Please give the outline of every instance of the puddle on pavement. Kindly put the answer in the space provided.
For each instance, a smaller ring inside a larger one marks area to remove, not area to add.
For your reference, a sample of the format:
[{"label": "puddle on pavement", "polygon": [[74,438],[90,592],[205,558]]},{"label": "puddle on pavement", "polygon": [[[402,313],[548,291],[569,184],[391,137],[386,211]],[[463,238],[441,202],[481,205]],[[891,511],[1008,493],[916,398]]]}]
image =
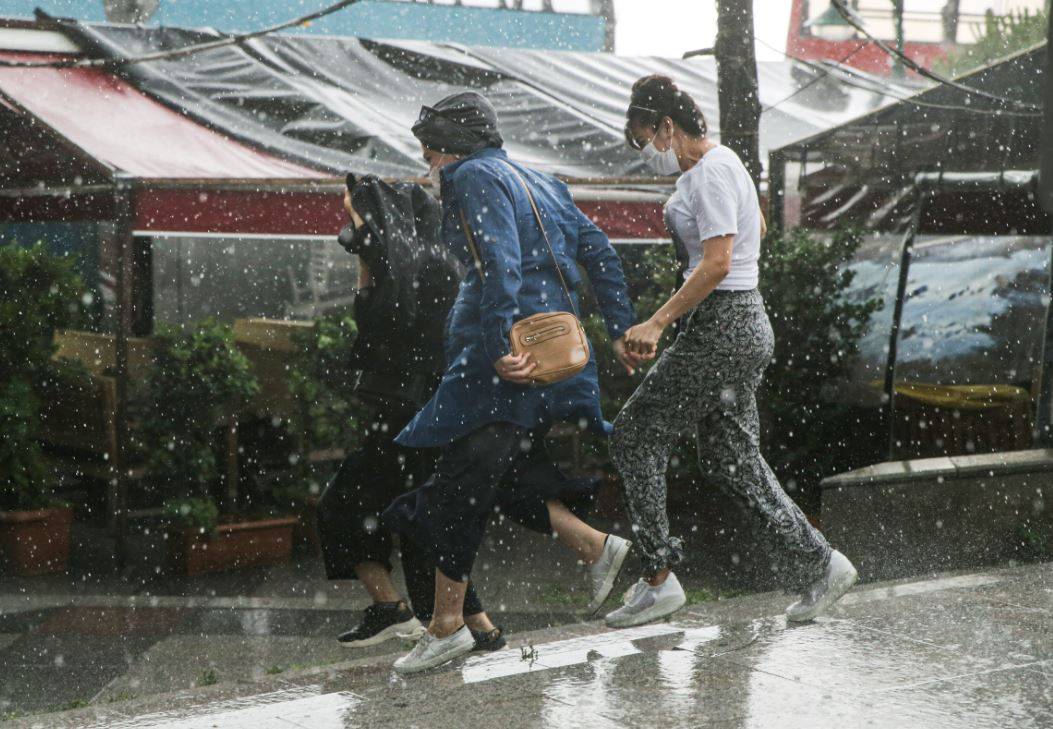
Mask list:
[{"label": "puddle on pavement", "polygon": [[214,727],[225,729],[289,729],[293,727],[310,727],[314,729],[343,729],[352,717],[355,708],[361,703],[362,699],[351,692],[321,693],[321,686],[311,686],[302,688],[272,692],[245,698],[218,702],[207,707],[182,711],[160,712],[125,721],[110,721],[92,726],[88,729],[196,729]]}]

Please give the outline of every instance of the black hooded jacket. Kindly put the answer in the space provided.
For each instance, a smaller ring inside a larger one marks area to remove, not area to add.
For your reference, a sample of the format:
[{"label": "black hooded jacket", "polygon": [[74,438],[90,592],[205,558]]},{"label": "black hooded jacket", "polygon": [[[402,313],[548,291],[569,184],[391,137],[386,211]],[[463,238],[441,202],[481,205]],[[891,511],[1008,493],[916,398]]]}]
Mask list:
[{"label": "black hooded jacket", "polygon": [[444,369],[443,340],[445,319],[456,295],[463,271],[439,240],[441,207],[436,200],[419,185],[408,183],[387,184],[373,175],[353,181],[351,203],[366,224],[358,230],[350,224],[341,231],[338,240],[348,252],[359,255],[371,274],[373,285],[356,296],[353,309],[359,332],[352,351],[350,367],[363,371],[359,389],[412,401],[425,400]]}]

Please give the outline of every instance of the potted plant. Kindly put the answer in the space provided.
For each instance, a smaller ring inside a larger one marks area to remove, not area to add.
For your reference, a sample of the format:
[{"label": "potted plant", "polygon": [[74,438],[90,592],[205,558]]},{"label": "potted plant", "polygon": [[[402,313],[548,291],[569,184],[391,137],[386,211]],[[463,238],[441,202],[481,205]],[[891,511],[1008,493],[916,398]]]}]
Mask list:
[{"label": "potted plant", "polygon": [[51,360],[53,331],[82,323],[88,297],[71,260],[50,255],[40,243],[30,249],[12,245],[0,247],[0,431],[4,435],[0,442],[0,564],[5,572],[26,576],[67,570],[72,513],[68,506],[55,502],[51,494],[56,481],[36,438],[42,403],[39,393],[53,383],[63,368]]},{"label": "potted plant", "polygon": [[296,354],[290,371],[290,390],[301,405],[298,418],[288,426],[301,443],[301,452],[294,456],[291,472],[273,486],[272,495],[276,501],[296,505],[301,516],[296,542],[306,545],[311,554],[321,553],[321,542],[317,526],[317,504],[325,484],[324,467],[357,448],[362,440],[360,404],[354,394],[357,373],[349,368],[353,346],[357,336],[357,325],[350,310],[336,310],[314,320],[312,327],[297,332],[292,336]]},{"label": "potted plant", "polygon": [[156,336],[155,358],[148,375],[144,393],[137,398],[138,442],[147,470],[149,486],[162,495],[167,522],[170,566],[188,575],[274,563],[289,558],[296,518],[248,508],[238,499],[236,457],[236,413],[259,389],[248,359],[236,348],[231,328],[210,320],[186,331],[163,329]]},{"label": "potted plant", "polygon": [[39,402],[31,387],[21,379],[11,379],[0,391],[0,431],[5,435],[0,441],[0,555],[6,572],[24,576],[66,571],[68,561],[72,512],[67,506],[57,504],[50,498],[51,472],[47,467],[36,436],[36,424]]}]

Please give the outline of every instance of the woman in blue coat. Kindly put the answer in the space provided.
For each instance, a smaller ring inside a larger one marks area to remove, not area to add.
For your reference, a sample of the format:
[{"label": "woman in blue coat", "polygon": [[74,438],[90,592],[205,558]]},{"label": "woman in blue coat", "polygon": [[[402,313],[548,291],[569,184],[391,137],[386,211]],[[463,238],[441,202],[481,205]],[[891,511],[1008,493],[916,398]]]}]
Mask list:
[{"label": "woman in blue coat", "polygon": [[[503,496],[546,505],[528,527],[556,534],[592,567],[594,609],[608,596],[630,546],[626,540],[591,529],[563,504],[583,496],[553,465],[544,448],[543,437],[554,421],[566,421],[599,432],[609,432],[600,410],[597,367],[594,359],[576,376],[551,385],[532,385],[529,378],[536,364],[510,353],[509,332],[515,321],[540,312],[577,310],[578,263],[585,269],[619,359],[630,370],[637,360],[626,351],[622,337],[635,320],[619,260],[606,236],[575,207],[566,184],[512,162],[504,151],[493,106],[480,94],[465,91],[424,109],[413,129],[441,189],[443,242],[468,269],[446,323],[445,348],[447,367],[437,391],[395,440],[412,448],[442,448],[435,474],[420,488],[398,499],[383,515],[388,526],[429,553],[437,565],[435,610],[430,626],[411,653],[395,662],[396,671],[409,673],[437,666],[470,651],[474,642],[461,617],[466,584],[499,488]],[[535,202],[559,266],[558,272],[532,207],[527,187]],[[560,282],[560,271],[571,289],[572,307]],[[470,247],[465,228],[469,228],[475,246]]]}]

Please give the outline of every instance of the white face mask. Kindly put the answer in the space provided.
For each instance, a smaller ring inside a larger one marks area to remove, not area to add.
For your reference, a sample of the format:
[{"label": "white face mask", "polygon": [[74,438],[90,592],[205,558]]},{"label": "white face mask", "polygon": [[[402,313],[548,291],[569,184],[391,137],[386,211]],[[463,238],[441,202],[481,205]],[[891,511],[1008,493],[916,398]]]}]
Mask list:
[{"label": "white face mask", "polygon": [[430,168],[427,176],[431,183],[432,187],[432,191],[435,196],[439,196],[441,189],[441,168],[437,167]]},{"label": "white face mask", "polygon": [[680,173],[681,171],[677,156],[671,145],[666,151],[660,151],[654,146],[653,142],[658,133],[657,131],[655,135],[641,151],[641,155],[646,165],[658,175],[668,176]]}]

